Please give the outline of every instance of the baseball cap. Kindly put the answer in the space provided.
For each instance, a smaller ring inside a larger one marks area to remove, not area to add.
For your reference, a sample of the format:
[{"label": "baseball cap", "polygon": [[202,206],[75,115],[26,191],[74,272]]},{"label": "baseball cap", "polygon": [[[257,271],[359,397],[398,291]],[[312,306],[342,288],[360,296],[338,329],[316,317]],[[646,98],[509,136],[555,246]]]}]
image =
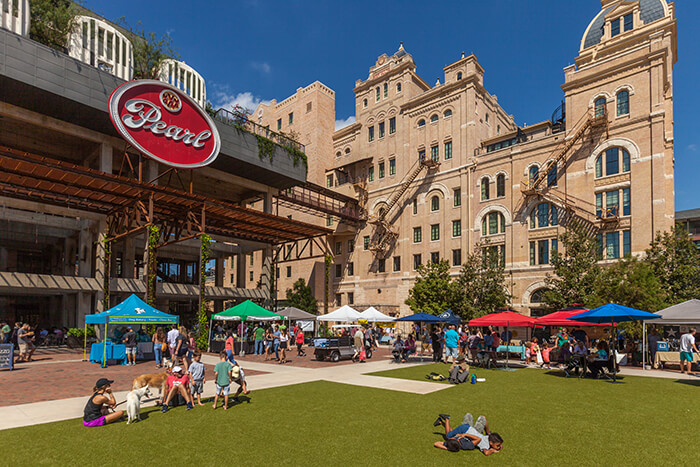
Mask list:
[{"label": "baseball cap", "polygon": [[175,366],[172,370],[172,372],[176,373],[177,372],[181,372],[182,370],[183,369],[179,366]]},{"label": "baseball cap", "polygon": [[105,378],[99,378],[95,384],[95,387],[102,387],[106,385],[111,384],[115,381],[111,380],[109,380]]}]

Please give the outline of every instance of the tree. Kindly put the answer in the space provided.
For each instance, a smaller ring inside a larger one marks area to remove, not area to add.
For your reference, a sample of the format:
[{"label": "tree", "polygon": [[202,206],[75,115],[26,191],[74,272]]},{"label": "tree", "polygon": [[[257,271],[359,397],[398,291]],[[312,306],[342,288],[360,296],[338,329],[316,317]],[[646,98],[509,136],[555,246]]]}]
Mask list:
[{"label": "tree", "polygon": [[591,308],[612,302],[633,308],[651,312],[659,311],[667,306],[667,295],[659,278],[655,273],[649,262],[632,257],[627,257],[609,266],[601,271],[594,284],[595,291],[588,304]]},{"label": "tree", "polygon": [[415,313],[423,312],[428,314],[437,315],[443,312],[454,304],[454,289],[449,272],[450,267],[447,261],[443,260],[437,263],[422,264],[418,266],[417,271],[419,276],[414,285],[409,291],[409,296],[405,302],[411,309]]},{"label": "tree", "polygon": [[162,63],[167,59],[179,60],[179,55],[172,46],[172,39],[168,33],[163,34],[159,39],[154,32],[146,32],[143,28],[141,22],[138,22],[136,27],[132,28],[127,25],[124,16],[117,21],[117,23],[129,30],[136,38],[132,40],[134,65],[133,79],[158,79]]},{"label": "tree", "polygon": [[75,18],[77,14],[77,9],[75,3],[70,0],[32,0],[30,3],[30,38],[45,45],[62,52],[67,52],[67,41],[69,36],[73,31],[75,27]]},{"label": "tree", "polygon": [[299,278],[293,285],[292,289],[287,289],[286,294],[287,303],[289,305],[313,314],[317,314],[317,301],[313,294],[312,288],[306,284],[304,278]]},{"label": "tree", "polygon": [[598,256],[598,243],[583,231],[575,228],[570,228],[559,237],[565,252],[558,251],[552,252],[551,263],[554,267],[554,275],[547,275],[545,282],[548,290],[543,294],[543,300],[552,311],[563,308],[575,303],[588,304],[594,295],[595,288],[594,284],[600,273],[600,268],[597,264]]},{"label": "tree", "polygon": [[677,225],[669,232],[657,233],[646,252],[645,262],[648,262],[654,273],[659,279],[663,288],[667,295],[670,304],[674,304],[695,298],[700,297],[700,252],[689,237],[687,231]]},{"label": "tree", "polygon": [[511,297],[506,288],[504,262],[500,256],[497,249],[489,247],[484,244],[476,245],[476,251],[468,255],[461,268],[459,276],[454,282],[453,287],[454,303],[453,310],[464,319],[473,319],[505,307],[510,301]]}]

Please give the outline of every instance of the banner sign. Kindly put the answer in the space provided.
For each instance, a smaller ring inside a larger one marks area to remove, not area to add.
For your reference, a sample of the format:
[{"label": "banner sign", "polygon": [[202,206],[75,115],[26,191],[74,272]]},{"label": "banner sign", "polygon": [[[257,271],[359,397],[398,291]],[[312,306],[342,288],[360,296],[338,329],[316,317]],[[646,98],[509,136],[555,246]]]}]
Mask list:
[{"label": "banner sign", "polygon": [[0,369],[6,369],[13,370],[14,361],[13,356],[13,352],[14,348],[13,344],[0,344]]},{"label": "banner sign", "polygon": [[177,88],[157,80],[135,80],[123,84],[115,89],[109,99],[109,109],[110,117],[115,127],[122,137],[145,155],[161,163],[178,168],[197,168],[206,166],[215,160],[220,150],[220,138],[216,126],[211,118],[194,100]]}]

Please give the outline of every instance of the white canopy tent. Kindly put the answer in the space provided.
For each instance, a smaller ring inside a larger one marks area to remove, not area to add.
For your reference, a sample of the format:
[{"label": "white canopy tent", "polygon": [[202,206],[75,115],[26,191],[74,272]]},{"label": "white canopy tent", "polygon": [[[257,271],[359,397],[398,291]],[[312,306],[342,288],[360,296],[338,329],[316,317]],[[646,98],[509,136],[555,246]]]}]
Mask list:
[{"label": "white canopy tent", "polygon": [[360,313],[361,317],[360,319],[366,320],[369,322],[390,322],[395,321],[395,318],[382,313],[373,307],[370,307]]},{"label": "white canopy tent", "polygon": [[696,299],[692,299],[669,307],[654,313],[661,316],[657,319],[647,320],[643,322],[643,368],[647,369],[645,360],[647,349],[647,337],[646,328],[647,324],[658,325],[662,326],[667,325],[700,325],[700,300]]},{"label": "white canopy tent", "polygon": [[348,305],[345,305],[340,308],[334,311],[327,314],[318,316],[316,319],[319,321],[325,321],[348,322],[354,322],[362,318],[361,314]]}]

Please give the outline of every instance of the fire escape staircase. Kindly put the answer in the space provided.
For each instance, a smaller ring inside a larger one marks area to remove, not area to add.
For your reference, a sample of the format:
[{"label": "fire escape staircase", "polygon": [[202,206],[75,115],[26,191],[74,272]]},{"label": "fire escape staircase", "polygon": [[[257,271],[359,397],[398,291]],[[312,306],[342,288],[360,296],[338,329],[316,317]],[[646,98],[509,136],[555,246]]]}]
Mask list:
[{"label": "fire escape staircase", "polygon": [[421,158],[390,196],[386,206],[381,209],[376,217],[372,218],[369,222],[374,225],[374,230],[370,244],[370,250],[374,252],[376,256],[383,256],[388,250],[393,241],[398,237],[398,233],[387,220],[388,216],[409,188],[411,184],[418,176],[424,168],[428,170],[436,169],[440,164],[438,162],[428,158]]},{"label": "fire escape staircase", "polygon": [[535,178],[522,181],[521,190],[525,197],[522,205],[526,205],[529,198],[534,196],[564,208],[564,213],[559,216],[559,223],[569,228],[576,228],[583,231],[590,236],[596,236],[600,231],[600,227],[609,227],[616,224],[619,219],[617,209],[607,209],[599,215],[595,215],[588,209],[583,207],[584,201],[576,201],[568,196],[562,197],[550,192],[548,181],[550,172],[556,169],[559,163],[565,161],[573,147],[582,140],[587,131],[605,131],[607,138],[608,132],[608,125],[607,112],[595,113],[589,112],[583,116],[575,126],[575,130],[572,136],[561,143],[555,150],[544,168],[540,170]]}]

